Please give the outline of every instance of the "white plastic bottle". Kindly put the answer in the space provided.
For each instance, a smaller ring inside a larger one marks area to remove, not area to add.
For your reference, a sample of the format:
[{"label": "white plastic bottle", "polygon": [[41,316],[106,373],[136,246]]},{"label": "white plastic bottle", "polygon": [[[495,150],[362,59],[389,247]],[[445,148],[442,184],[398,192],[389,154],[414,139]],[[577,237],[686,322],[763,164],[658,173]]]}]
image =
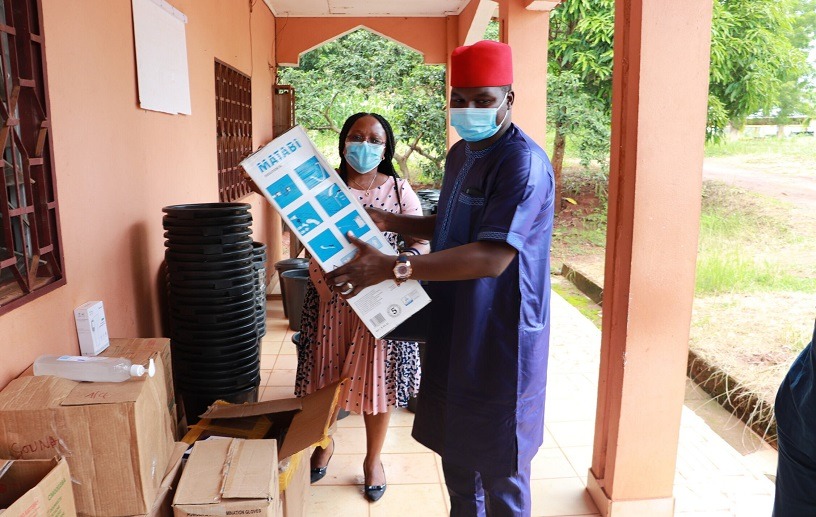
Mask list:
[{"label": "white plastic bottle", "polygon": [[34,375],[50,375],[77,381],[110,382],[122,382],[134,377],[140,377],[147,373],[151,378],[155,373],[155,365],[152,358],[147,369],[142,365],[134,365],[129,359],[118,357],[100,357],[43,355],[36,359],[33,366]]}]

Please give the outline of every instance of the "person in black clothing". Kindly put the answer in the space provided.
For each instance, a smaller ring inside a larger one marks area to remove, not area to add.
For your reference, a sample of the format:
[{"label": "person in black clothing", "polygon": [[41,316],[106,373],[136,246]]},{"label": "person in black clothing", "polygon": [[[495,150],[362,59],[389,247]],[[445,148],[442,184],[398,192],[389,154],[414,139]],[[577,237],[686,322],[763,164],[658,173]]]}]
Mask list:
[{"label": "person in black clothing", "polygon": [[816,324],[812,339],[795,360],[780,386],[776,399],[775,407],[778,436],[778,464],[773,517],[816,517],[816,351],[813,346],[816,339]]}]

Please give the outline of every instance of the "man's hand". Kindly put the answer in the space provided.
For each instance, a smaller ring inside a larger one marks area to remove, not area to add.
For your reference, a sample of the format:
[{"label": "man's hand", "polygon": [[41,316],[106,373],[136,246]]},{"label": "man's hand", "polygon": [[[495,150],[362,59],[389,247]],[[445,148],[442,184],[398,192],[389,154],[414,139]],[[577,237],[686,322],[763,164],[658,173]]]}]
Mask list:
[{"label": "man's hand", "polygon": [[326,276],[329,283],[336,286],[335,290],[347,298],[353,297],[366,287],[377,284],[388,279],[393,279],[393,268],[396,258],[381,253],[371,246],[353,236],[350,232],[346,237],[358,250],[357,254],[353,260],[329,273]]},{"label": "man's hand", "polygon": [[380,231],[388,231],[386,224],[386,219],[389,214],[389,212],[381,209],[372,207],[367,207],[366,211]]}]

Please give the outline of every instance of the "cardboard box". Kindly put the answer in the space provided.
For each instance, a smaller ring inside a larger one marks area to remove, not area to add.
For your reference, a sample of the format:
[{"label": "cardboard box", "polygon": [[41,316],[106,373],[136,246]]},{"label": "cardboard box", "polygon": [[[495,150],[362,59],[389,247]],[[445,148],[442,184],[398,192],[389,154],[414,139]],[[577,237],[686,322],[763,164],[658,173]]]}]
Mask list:
[{"label": "cardboard box", "polygon": [[[112,338],[110,346],[100,355],[110,357],[122,357],[130,359],[134,364],[140,363],[148,352],[154,359],[157,369],[154,377],[164,382],[164,388],[158,388],[161,392],[166,394],[166,406],[173,422],[173,439],[176,440],[186,432],[186,423],[181,422],[178,414],[179,410],[174,389],[172,367],[170,340],[166,338]],[[183,433],[179,426],[185,427]]]},{"label": "cardboard box", "polygon": [[74,313],[81,353],[84,356],[96,356],[107,348],[110,343],[102,301],[90,301],[74,309]]},{"label": "cardboard box", "polygon": [[287,517],[306,517],[306,511],[308,499],[310,482],[310,458],[307,454],[309,450],[304,450],[279,463],[279,483],[282,506],[282,516]]},{"label": "cardboard box", "polygon": [[250,439],[274,438],[278,441],[280,462],[278,466],[281,507],[282,515],[286,517],[304,517],[310,481],[308,447],[327,440],[342,385],[341,380],[303,398],[292,398],[248,404],[234,405],[217,402],[206,411],[199,422],[191,427],[183,441],[191,444],[212,436],[223,436]]},{"label": "cardboard box", "polygon": [[278,483],[278,461],[276,440],[246,440],[233,438],[198,441],[193,448],[182,475],[173,503],[174,515],[178,517],[207,516],[254,515],[274,517],[279,514],[280,502]]},{"label": "cardboard box", "polygon": [[273,438],[279,441],[279,457],[282,461],[294,454],[326,439],[334,414],[343,381],[339,381],[302,398],[290,398],[243,404],[214,404],[201,416],[201,420],[190,428],[182,441],[190,444],[209,436],[222,436],[244,438]]},{"label": "cardboard box", "polygon": [[154,377],[141,377],[118,383],[81,383],[50,376],[20,376],[0,392],[0,457],[16,459],[48,459],[58,454],[67,458],[73,480],[74,494],[78,513],[88,515],[125,516],[145,514],[151,509],[159,491],[167,464],[174,446],[173,431],[174,420],[168,406],[173,399],[167,388],[172,385],[169,358],[169,340],[162,339],[117,340],[105,353],[129,357],[135,362],[145,364],[153,357],[157,371]]},{"label": "cardboard box", "polygon": [[172,503],[182,472],[182,468],[184,461],[184,454],[190,446],[186,443],[178,442],[173,450],[156,499],[149,513],[139,517],[173,517]]},{"label": "cardboard box", "polygon": [[5,517],[72,517],[77,515],[75,507],[69,468],[65,459],[52,458],[45,460],[0,460],[0,512]]}]

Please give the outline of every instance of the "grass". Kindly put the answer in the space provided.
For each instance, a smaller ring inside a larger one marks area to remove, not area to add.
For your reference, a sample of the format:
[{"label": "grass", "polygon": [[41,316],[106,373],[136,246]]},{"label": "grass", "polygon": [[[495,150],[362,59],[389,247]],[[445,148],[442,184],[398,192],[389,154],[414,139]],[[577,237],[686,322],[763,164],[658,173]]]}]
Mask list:
[{"label": "grass", "polygon": [[563,196],[574,201],[574,205],[568,202],[563,210],[557,214],[553,234],[553,257],[557,260],[572,255],[603,253],[606,241],[607,214],[606,193],[606,180],[599,170],[586,169],[576,163],[565,164],[563,175]]},{"label": "grass", "polygon": [[[716,370],[727,374],[739,387],[739,396],[762,401],[748,418],[757,422],[756,428],[772,429],[772,403],[782,378],[796,356],[810,339],[816,302],[816,225],[810,215],[789,204],[720,183],[706,181],[703,187],[703,193],[695,295],[690,330],[690,348]],[[555,271],[565,260],[584,268],[603,262],[606,228],[606,203],[597,203],[598,178],[578,167],[566,167],[564,175],[566,196],[574,196],[579,205],[569,205],[556,217],[552,253]],[[744,170],[759,170],[773,173],[816,174],[816,139],[797,139],[758,141],[740,141],[707,148],[707,155]],[[563,290],[554,277],[553,288],[583,312],[590,303],[577,292]],[[774,439],[772,430],[766,438]]]},{"label": "grass", "polygon": [[[754,428],[769,429],[767,439],[773,439],[772,405],[776,390],[791,362],[808,341],[813,323],[813,308],[816,304],[816,231],[812,223],[794,218],[799,216],[789,205],[717,182],[704,182],[696,284],[690,332],[690,348],[716,370],[725,373],[738,384],[739,390],[729,394],[730,398],[748,397],[762,402],[747,417]],[[606,204],[591,201],[596,193],[591,173],[569,171],[565,177],[569,195],[575,195],[580,205],[567,208],[556,219],[553,251],[554,269],[560,267],[559,260],[579,265],[579,270],[603,259],[606,225]],[[553,289],[598,325],[601,312],[593,313],[594,305],[577,291],[564,288],[565,279],[553,279]]]},{"label": "grass", "polygon": [[[801,277],[797,271],[789,272],[784,262],[775,257],[776,250],[795,244],[799,240],[783,222],[771,216],[746,193],[737,194],[725,185],[706,184],[706,201],[703,205],[697,265],[696,295],[728,293],[749,293],[761,291],[816,291],[816,278]],[[589,253],[602,253],[606,240],[606,204],[602,203],[586,212],[578,211],[575,216],[556,225],[554,232],[555,247],[554,255],[558,258]],[[580,200],[586,197],[576,196]]]},{"label": "grass", "polygon": [[757,198],[746,192],[718,183],[707,182],[704,186],[697,268],[696,291],[697,296],[727,293],[748,293],[777,291],[810,292],[816,291],[816,276],[803,274],[796,268],[789,268],[790,254],[779,254],[780,250],[789,249],[795,250],[807,242],[791,230],[787,222],[777,214],[775,203]]},{"label": "grass", "polygon": [[764,291],[779,291],[810,292],[816,290],[816,279],[801,278],[786,272],[781,265],[770,260],[757,260],[723,242],[713,246],[709,245],[698,257],[696,285],[696,294],[701,295],[728,293],[750,293]]},{"label": "grass", "polygon": [[709,163],[735,167],[745,170],[754,170],[781,175],[794,175],[816,177],[816,137],[803,137],[743,139],[715,144],[707,143],[705,153]]},{"label": "grass", "polygon": [[707,143],[705,147],[705,157],[760,156],[769,159],[782,156],[791,158],[812,159],[816,154],[816,137],[804,137],[772,138],[743,138],[732,141],[725,141],[721,143]]},{"label": "grass", "polygon": [[563,250],[556,250],[556,253],[564,251],[570,254],[582,254],[592,252],[598,248],[602,249],[605,245],[606,239],[606,219],[596,212],[590,212],[581,222],[579,226],[564,226],[556,225],[553,231],[553,239],[559,241],[558,246],[566,248]]},{"label": "grass", "polygon": [[731,396],[759,401],[752,411],[742,417],[755,429],[764,429],[768,440],[774,440],[772,407],[776,391],[791,362],[807,342],[813,319],[813,308],[816,303],[816,247],[812,225],[788,205],[717,182],[704,183],[695,295],[690,334],[690,348],[710,365],[732,378],[736,385]]},{"label": "grass", "polygon": [[565,278],[561,276],[557,276],[552,279],[552,289],[569,303],[575,307],[588,319],[594,323],[597,328],[601,329],[602,312],[601,307],[592,301]]},{"label": "grass", "polygon": [[[809,267],[800,260],[812,246],[813,238],[793,230],[786,218],[786,207],[779,203],[718,182],[706,182],[704,185],[697,267],[696,295],[701,296],[729,293],[749,293],[782,291],[799,292],[816,292],[816,268]],[[603,252],[606,236],[606,202],[589,202],[598,193],[592,182],[597,180],[590,171],[570,170],[565,175],[565,196],[575,196],[580,206],[569,206],[556,218],[553,253],[555,260],[563,260],[571,256]]]}]

